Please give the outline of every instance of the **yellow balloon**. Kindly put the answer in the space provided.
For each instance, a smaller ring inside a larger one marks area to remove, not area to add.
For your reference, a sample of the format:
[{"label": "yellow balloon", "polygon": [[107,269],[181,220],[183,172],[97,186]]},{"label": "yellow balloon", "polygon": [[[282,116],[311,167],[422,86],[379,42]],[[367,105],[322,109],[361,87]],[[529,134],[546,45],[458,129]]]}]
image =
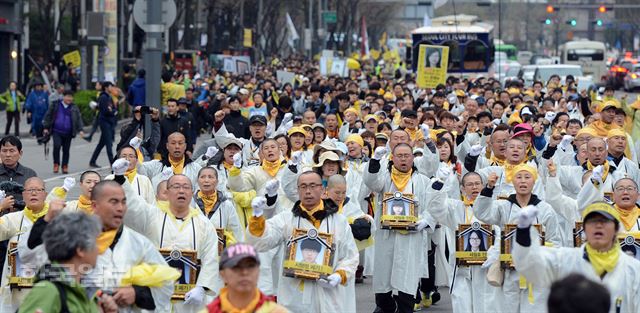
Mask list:
[{"label": "yellow balloon", "polygon": [[346,63],[348,69],[357,70],[361,69],[360,68],[360,63],[356,60],[352,58],[347,58]]}]

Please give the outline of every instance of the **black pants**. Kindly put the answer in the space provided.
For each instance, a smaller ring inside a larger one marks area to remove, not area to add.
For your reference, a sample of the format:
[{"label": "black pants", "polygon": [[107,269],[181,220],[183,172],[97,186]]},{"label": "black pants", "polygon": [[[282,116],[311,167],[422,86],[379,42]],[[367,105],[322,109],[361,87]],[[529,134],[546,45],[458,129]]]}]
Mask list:
[{"label": "black pants", "polygon": [[[55,132],[54,131],[52,135],[53,139],[53,156],[54,164],[62,164],[63,166],[67,166],[69,162],[71,141],[72,141],[72,135],[65,135]],[[60,148],[62,148],[62,163],[60,163]]]},{"label": "black pants", "polygon": [[415,300],[413,295],[407,294],[399,291],[397,296],[392,296],[392,291],[387,293],[375,293],[375,301],[378,308],[384,313],[412,313],[414,308]]},{"label": "black pants", "polygon": [[112,148],[114,137],[115,127],[111,122],[100,121],[100,127],[101,133],[100,140],[94,151],[90,160],[90,164],[95,164],[103,147],[105,148],[107,153],[109,164],[113,163],[113,153]]},{"label": "black pants", "polygon": [[18,111],[11,112],[7,111],[6,113],[7,117],[7,123],[5,131],[5,136],[8,135],[13,121],[15,121],[15,136],[18,137],[19,135],[20,116],[20,112]]}]

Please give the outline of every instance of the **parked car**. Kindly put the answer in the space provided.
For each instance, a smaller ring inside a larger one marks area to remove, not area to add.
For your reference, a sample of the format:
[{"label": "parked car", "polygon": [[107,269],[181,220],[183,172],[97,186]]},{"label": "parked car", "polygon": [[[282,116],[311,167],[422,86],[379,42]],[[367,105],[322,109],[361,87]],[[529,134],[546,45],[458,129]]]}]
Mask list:
[{"label": "parked car", "polygon": [[640,88],[640,64],[633,64],[631,68],[626,74],[624,77],[623,82],[623,87],[625,91],[633,91],[637,88]]},{"label": "parked car", "polygon": [[627,74],[631,71],[633,67],[637,62],[637,60],[628,58],[620,58],[612,65],[611,65],[606,75],[606,84],[616,89],[624,86],[624,81]]}]

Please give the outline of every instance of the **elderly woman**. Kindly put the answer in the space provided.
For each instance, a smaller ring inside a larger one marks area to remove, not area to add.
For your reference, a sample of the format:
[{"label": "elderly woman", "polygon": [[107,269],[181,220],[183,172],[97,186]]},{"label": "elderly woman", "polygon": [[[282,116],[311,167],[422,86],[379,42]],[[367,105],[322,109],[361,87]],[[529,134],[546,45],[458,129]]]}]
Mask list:
[{"label": "elderly woman", "polygon": [[21,305],[19,312],[37,312],[44,308],[49,312],[118,312],[118,307],[111,296],[99,293],[89,297],[88,292],[81,283],[85,274],[94,267],[99,253],[96,241],[101,229],[100,221],[95,217],[78,212],[60,215],[49,224],[43,235],[45,247],[51,264],[45,265],[37,275],[34,287]]}]

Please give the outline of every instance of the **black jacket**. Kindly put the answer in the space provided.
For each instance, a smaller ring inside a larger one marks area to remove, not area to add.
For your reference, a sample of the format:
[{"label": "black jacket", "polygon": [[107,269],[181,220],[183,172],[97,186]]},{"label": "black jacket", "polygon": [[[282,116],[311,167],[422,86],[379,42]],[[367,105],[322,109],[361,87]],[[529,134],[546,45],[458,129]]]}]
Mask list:
[{"label": "black jacket", "polygon": [[160,131],[161,137],[157,149],[162,155],[167,153],[166,145],[167,141],[169,135],[175,132],[179,132],[183,134],[186,138],[187,150],[193,152],[193,144],[191,140],[191,135],[190,124],[188,120],[183,118],[178,115],[173,116],[167,115],[160,120]]},{"label": "black jacket", "polygon": [[[134,117],[130,123],[121,128],[120,133],[121,139],[117,146],[116,150],[120,150],[123,146],[128,145],[130,140],[137,135],[139,128],[144,134],[145,126],[144,119],[140,120],[136,120]],[[149,140],[143,142],[141,145],[144,149],[149,157],[152,157],[156,150],[160,141],[161,134],[159,121],[154,121],[152,118],[151,129],[151,135]]]},{"label": "black jacket", "polygon": [[223,122],[225,125],[228,132],[232,134],[237,138],[243,138],[248,139],[250,138],[249,123],[248,119],[243,116],[240,111],[231,111],[231,113],[225,116]]}]

